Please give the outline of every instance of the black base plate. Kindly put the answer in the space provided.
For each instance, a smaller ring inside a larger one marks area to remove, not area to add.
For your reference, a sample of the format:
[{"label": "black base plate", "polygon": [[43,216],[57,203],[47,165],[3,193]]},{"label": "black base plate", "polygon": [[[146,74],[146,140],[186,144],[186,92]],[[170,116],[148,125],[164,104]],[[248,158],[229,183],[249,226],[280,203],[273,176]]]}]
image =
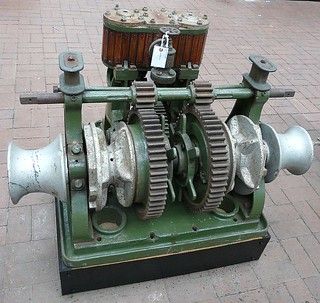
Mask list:
[{"label": "black base plate", "polygon": [[62,261],[59,248],[59,263],[62,295],[120,285],[133,283],[179,275],[245,262],[259,259],[270,238],[269,233],[265,237],[237,243],[173,255],[133,261],[115,264],[98,266],[85,268],[75,268],[67,267]]}]

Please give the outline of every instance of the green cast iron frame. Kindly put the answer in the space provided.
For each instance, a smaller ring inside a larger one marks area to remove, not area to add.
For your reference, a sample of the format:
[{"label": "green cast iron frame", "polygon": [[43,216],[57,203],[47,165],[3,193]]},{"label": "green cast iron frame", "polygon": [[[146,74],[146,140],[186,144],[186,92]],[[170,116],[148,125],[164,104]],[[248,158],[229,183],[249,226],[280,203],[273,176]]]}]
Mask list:
[{"label": "green cast iron frame", "polygon": [[[51,94],[28,94],[21,96],[21,103],[64,103],[65,113],[65,133],[69,175],[69,188],[70,196],[68,201],[60,202],[57,208],[58,225],[61,253],[63,260],[68,267],[83,267],[132,261],[134,260],[182,253],[262,238],[267,236],[267,223],[262,213],[265,200],[265,185],[262,178],[259,189],[250,195],[244,196],[231,192],[225,198],[220,208],[210,213],[193,213],[187,210],[184,203],[168,203],[164,213],[160,218],[144,221],[139,219],[132,208],[119,208],[126,214],[127,224],[119,233],[107,235],[99,232],[92,227],[92,218],[93,212],[88,210],[88,182],[86,172],[85,148],[83,140],[82,123],[82,105],[88,103],[111,103],[114,110],[121,110],[121,105],[134,104],[136,99],[134,86],[129,87],[97,87],[84,89],[80,94],[74,95],[65,89],[64,93],[58,92]],[[222,99],[237,99],[228,119],[235,115],[244,115],[248,117],[255,123],[259,123],[262,110],[269,97],[278,97],[291,96],[295,93],[290,90],[269,89],[264,91],[259,91],[249,83],[245,78],[239,85],[222,86],[214,88],[212,96],[213,100]],[[186,87],[159,87],[155,89],[156,99],[165,103],[170,102],[180,110],[184,104],[195,102],[193,83]],[[108,205],[116,204],[114,189],[110,188]]]}]

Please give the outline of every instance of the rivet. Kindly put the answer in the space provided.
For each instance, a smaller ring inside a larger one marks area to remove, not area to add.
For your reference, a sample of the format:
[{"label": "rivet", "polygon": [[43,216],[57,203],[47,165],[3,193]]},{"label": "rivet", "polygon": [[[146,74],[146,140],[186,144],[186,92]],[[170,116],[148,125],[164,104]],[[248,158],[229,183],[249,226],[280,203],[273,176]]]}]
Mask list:
[{"label": "rivet", "polygon": [[143,15],[143,16],[148,17],[148,13],[146,11]]},{"label": "rivet", "polygon": [[162,13],[163,12],[166,12],[166,8],[161,8]]},{"label": "rivet", "polygon": [[208,17],[205,13],[205,16],[204,14],[202,18],[206,20],[208,19]]},{"label": "rivet", "polygon": [[151,23],[155,23],[155,19],[151,19],[150,22]]},{"label": "rivet", "polygon": [[135,14],[136,13],[139,13],[139,10],[138,9],[134,9]]},{"label": "rivet", "polygon": [[142,11],[143,10],[144,11],[148,11],[148,7],[143,7]]},{"label": "rivet", "polygon": [[120,9],[119,8],[119,4],[116,4],[114,8],[116,10]]},{"label": "rivet", "polygon": [[126,18],[122,17],[121,20],[122,22],[126,22],[128,20]]},{"label": "rivet", "polygon": [[197,23],[198,25],[202,25],[204,23],[200,20],[198,20]]}]

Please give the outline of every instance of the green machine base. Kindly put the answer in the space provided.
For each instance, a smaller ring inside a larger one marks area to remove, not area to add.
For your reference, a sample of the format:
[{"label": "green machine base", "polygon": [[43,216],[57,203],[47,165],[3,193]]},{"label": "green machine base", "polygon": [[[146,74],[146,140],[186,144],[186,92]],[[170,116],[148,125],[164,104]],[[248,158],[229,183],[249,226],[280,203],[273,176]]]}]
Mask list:
[{"label": "green machine base", "polygon": [[[66,294],[143,281],[183,274],[254,260],[259,258],[270,238],[267,229],[267,223],[263,215],[258,219],[253,220],[246,217],[245,211],[237,201],[226,198],[226,205],[233,205],[233,208],[223,209],[223,204],[216,212],[208,213],[192,213],[181,203],[169,204],[165,213],[159,218],[146,221],[138,219],[132,208],[122,209],[111,206],[106,208],[113,212],[112,217],[116,217],[114,211],[119,211],[119,221],[113,224],[99,221],[96,217],[91,218],[94,237],[92,241],[72,245],[69,227],[69,221],[66,204],[56,203],[60,271],[62,293]],[[115,233],[114,229],[105,232],[102,227],[118,227]],[[120,219],[125,220],[126,225],[121,223]],[[105,213],[104,218],[109,217]]]}]

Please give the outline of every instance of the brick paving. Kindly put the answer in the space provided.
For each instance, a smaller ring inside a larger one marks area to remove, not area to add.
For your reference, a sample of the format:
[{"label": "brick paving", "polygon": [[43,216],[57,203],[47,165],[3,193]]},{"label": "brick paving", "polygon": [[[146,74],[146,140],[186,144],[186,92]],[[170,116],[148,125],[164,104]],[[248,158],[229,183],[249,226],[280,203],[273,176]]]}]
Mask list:
[{"label": "brick paving", "polygon": [[[21,302],[219,302],[281,302],[312,303],[320,301],[320,148],[316,149],[314,162],[309,172],[303,176],[291,176],[283,171],[275,182],[267,186],[267,197],[265,213],[270,223],[271,240],[260,260],[253,262],[188,275],[61,297],[58,274],[53,198],[43,194],[26,196],[16,207],[10,202],[7,189],[6,156],[7,145],[12,140],[26,148],[37,148],[47,144],[62,130],[63,120],[61,106],[20,106],[18,99],[20,92],[51,90],[58,80],[59,71],[57,61],[58,52],[69,49],[78,50],[83,53],[86,65],[84,74],[88,84],[104,85],[106,69],[100,61],[102,14],[105,10],[114,6],[114,1],[75,0],[71,1],[38,0],[20,1],[0,1],[0,204],[0,302],[8,303]],[[296,98],[271,100],[265,108],[263,120],[281,131],[294,124],[298,124],[306,128],[314,139],[320,135],[320,3],[312,2],[211,0],[193,1],[135,1],[129,2],[122,0],[129,7],[146,5],[191,10],[208,14],[211,25],[201,72],[201,78],[212,81],[215,85],[241,82],[241,73],[249,71],[250,65],[246,58],[252,53],[259,53],[266,56],[277,64],[279,70],[269,78],[272,85],[293,87],[296,91]],[[233,104],[228,100],[214,103],[214,108],[219,115],[226,116]],[[86,122],[100,117],[103,107],[87,106],[85,110]]]}]

